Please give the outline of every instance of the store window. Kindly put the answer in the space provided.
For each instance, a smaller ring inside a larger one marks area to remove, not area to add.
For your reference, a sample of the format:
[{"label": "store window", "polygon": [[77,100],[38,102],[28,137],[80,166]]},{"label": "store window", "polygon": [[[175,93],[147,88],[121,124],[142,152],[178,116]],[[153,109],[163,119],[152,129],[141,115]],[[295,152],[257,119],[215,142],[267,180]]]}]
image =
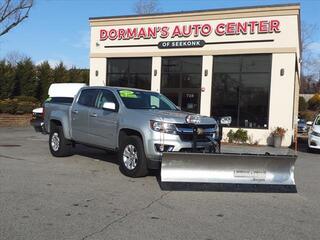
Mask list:
[{"label": "store window", "polygon": [[225,116],[232,116],[232,127],[253,128],[268,128],[270,87],[271,77],[271,64],[272,54],[262,54],[260,55],[243,55],[221,56],[214,56],[212,95],[211,114],[216,117]]},{"label": "store window", "polygon": [[151,80],[152,58],[107,58],[107,81],[109,86],[130,87],[151,90]]},{"label": "store window", "polygon": [[168,97],[168,98],[183,110],[190,112],[199,113],[200,109],[201,80],[202,64],[202,57],[195,56],[185,57],[162,57],[161,89],[161,93]]}]

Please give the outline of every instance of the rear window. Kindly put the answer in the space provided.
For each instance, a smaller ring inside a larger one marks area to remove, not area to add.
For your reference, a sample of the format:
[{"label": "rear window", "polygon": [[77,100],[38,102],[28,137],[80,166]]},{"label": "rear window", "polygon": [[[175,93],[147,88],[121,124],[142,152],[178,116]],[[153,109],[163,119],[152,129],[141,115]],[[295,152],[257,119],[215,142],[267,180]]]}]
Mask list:
[{"label": "rear window", "polygon": [[46,102],[53,103],[64,103],[71,104],[73,102],[73,98],[69,97],[49,97],[46,101]]}]

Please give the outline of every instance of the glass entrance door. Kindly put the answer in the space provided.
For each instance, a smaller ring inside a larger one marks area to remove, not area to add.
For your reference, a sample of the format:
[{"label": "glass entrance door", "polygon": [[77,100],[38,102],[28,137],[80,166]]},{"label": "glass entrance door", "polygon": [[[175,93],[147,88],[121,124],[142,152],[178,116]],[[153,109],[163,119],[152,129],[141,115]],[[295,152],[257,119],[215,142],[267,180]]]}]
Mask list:
[{"label": "glass entrance door", "polygon": [[162,60],[161,88],[161,93],[168,97],[172,101],[184,111],[196,113],[200,112],[201,81],[202,63],[202,57],[196,56],[190,56],[186,57],[163,57]]}]

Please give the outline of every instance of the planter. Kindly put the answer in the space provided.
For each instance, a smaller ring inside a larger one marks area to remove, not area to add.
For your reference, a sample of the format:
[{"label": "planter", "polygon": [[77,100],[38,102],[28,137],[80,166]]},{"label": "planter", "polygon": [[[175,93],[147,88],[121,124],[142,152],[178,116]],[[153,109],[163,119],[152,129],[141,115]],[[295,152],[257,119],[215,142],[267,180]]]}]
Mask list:
[{"label": "planter", "polygon": [[281,147],[282,137],[280,136],[275,135],[274,137],[273,135],[273,143],[274,147],[279,148]]}]

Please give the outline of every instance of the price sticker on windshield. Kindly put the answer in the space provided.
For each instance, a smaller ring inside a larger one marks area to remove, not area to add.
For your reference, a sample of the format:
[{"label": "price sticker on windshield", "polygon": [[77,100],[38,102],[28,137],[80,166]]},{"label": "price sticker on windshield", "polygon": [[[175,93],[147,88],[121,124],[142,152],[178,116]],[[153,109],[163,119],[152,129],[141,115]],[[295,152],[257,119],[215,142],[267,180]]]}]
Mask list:
[{"label": "price sticker on windshield", "polygon": [[119,93],[122,98],[138,98],[138,97],[133,91],[127,90],[120,90]]}]

